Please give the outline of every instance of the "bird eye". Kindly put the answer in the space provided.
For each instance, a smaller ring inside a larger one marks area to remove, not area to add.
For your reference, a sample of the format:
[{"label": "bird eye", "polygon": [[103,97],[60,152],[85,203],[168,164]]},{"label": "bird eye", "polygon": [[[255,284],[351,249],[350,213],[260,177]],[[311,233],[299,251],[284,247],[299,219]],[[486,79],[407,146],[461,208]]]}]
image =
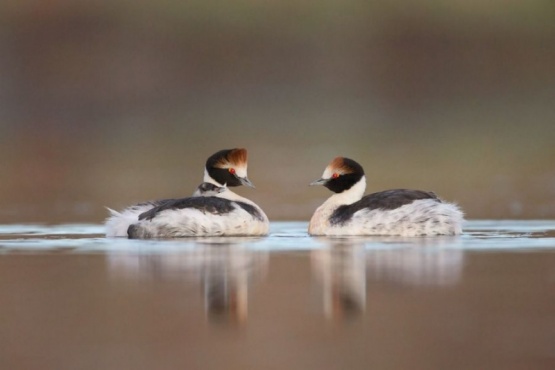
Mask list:
[{"label": "bird eye", "polygon": [[229,173],[232,173],[230,174],[235,175],[236,171],[234,168],[229,168]]},{"label": "bird eye", "polygon": [[339,176],[339,174],[338,173],[334,173],[332,176],[333,179],[337,179]]}]

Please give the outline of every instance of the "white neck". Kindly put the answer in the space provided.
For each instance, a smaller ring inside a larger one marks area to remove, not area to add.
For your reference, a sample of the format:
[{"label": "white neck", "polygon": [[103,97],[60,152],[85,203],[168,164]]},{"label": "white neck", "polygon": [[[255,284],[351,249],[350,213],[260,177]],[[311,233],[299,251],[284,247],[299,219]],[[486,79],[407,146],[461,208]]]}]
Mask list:
[{"label": "white neck", "polygon": [[[237,194],[232,191],[227,187],[226,186],[226,190],[221,193],[217,194],[216,197],[227,199],[233,201],[238,201],[246,203],[253,205],[255,205],[252,201]],[[205,168],[203,181],[209,183],[216,185],[220,187],[224,186],[226,184],[220,184],[209,175],[206,169]]]},{"label": "white neck", "polygon": [[341,206],[351,204],[361,199],[365,191],[366,185],[366,180],[364,176],[349,189],[341,193],[337,193],[328,198],[314,213],[309,224],[309,234],[314,235],[324,235],[329,226],[329,218],[336,209]]},{"label": "white neck", "polygon": [[366,181],[365,176],[361,176],[363,177],[349,189],[344,191],[340,193],[336,193],[326,200],[323,204],[329,207],[332,206],[338,207],[338,206],[351,204],[359,200],[363,197],[366,187]]},{"label": "white neck", "polygon": [[227,188],[226,190],[221,193],[217,194],[216,197],[227,199],[233,201],[238,201],[254,205],[254,203],[248,199],[241,196],[235,193]]}]

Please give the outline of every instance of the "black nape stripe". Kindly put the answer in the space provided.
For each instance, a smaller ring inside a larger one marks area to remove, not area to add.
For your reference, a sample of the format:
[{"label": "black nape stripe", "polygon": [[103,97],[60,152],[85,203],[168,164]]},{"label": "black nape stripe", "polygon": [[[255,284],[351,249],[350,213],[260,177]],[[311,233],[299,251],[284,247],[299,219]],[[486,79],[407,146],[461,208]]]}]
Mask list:
[{"label": "black nape stripe", "polygon": [[344,205],[337,208],[332,214],[330,218],[330,223],[334,225],[346,223],[353,217],[354,213],[364,209],[369,210],[379,209],[384,210],[392,210],[411,203],[416,200],[429,199],[439,202],[442,202],[433,192],[429,192],[417,190],[401,189],[394,189],[375,193],[365,196],[359,201],[349,205]]}]

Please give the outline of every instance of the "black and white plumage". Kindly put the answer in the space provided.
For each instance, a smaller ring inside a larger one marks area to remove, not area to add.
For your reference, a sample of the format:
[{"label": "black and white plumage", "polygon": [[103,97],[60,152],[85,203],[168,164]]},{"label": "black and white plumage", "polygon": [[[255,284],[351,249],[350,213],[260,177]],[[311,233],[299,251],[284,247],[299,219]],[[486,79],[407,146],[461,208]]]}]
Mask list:
[{"label": "black and white plumage", "polygon": [[208,158],[205,168],[204,182],[196,190],[192,197],[144,202],[129,207],[120,212],[110,210],[111,215],[106,222],[106,236],[127,236],[131,238],[168,238],[198,236],[236,236],[267,235],[269,228],[269,222],[267,217],[260,207],[253,202],[232,192],[228,187],[244,185],[253,187],[247,176],[247,153],[245,149],[233,149],[219,151]]},{"label": "black and white plumage", "polygon": [[192,196],[195,197],[205,196],[203,197],[211,196],[215,196],[223,192],[227,189],[227,185],[221,186],[208,182],[204,182],[199,185],[195,191]]},{"label": "black and white plumage", "polygon": [[389,235],[412,236],[439,235],[455,235],[462,233],[463,212],[454,204],[444,202],[433,193],[419,190],[399,189],[388,190],[363,196],[366,186],[366,180],[362,166],[353,160],[341,157],[337,157],[327,166],[321,179],[310,184],[313,185],[323,185],[335,193],[317,209],[311,219],[309,226],[309,235]]}]

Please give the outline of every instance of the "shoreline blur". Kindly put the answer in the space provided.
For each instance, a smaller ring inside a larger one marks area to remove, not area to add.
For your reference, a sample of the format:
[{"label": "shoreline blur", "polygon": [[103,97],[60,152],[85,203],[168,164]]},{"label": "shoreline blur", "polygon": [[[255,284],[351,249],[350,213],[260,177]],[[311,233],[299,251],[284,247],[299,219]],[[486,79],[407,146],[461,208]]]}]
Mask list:
[{"label": "shoreline blur", "polygon": [[249,176],[257,188],[237,191],[261,205],[271,220],[306,220],[330,192],[307,187],[309,182],[319,177],[327,163],[338,154],[361,162],[368,176],[368,193],[389,188],[415,188],[434,191],[444,199],[460,204],[469,219],[555,219],[555,105],[555,5],[541,1],[507,3],[500,0],[486,4],[455,2],[448,7],[437,1],[415,4],[396,0],[386,4],[358,1],[291,4],[244,1],[232,4],[166,0],[160,3],[115,1],[95,3],[62,0],[54,2],[21,2],[0,4],[0,173],[0,222],[99,222],[107,216],[104,206],[117,209],[138,201],[190,195],[202,179],[204,162],[211,153],[224,148],[245,147],[249,149]]}]

